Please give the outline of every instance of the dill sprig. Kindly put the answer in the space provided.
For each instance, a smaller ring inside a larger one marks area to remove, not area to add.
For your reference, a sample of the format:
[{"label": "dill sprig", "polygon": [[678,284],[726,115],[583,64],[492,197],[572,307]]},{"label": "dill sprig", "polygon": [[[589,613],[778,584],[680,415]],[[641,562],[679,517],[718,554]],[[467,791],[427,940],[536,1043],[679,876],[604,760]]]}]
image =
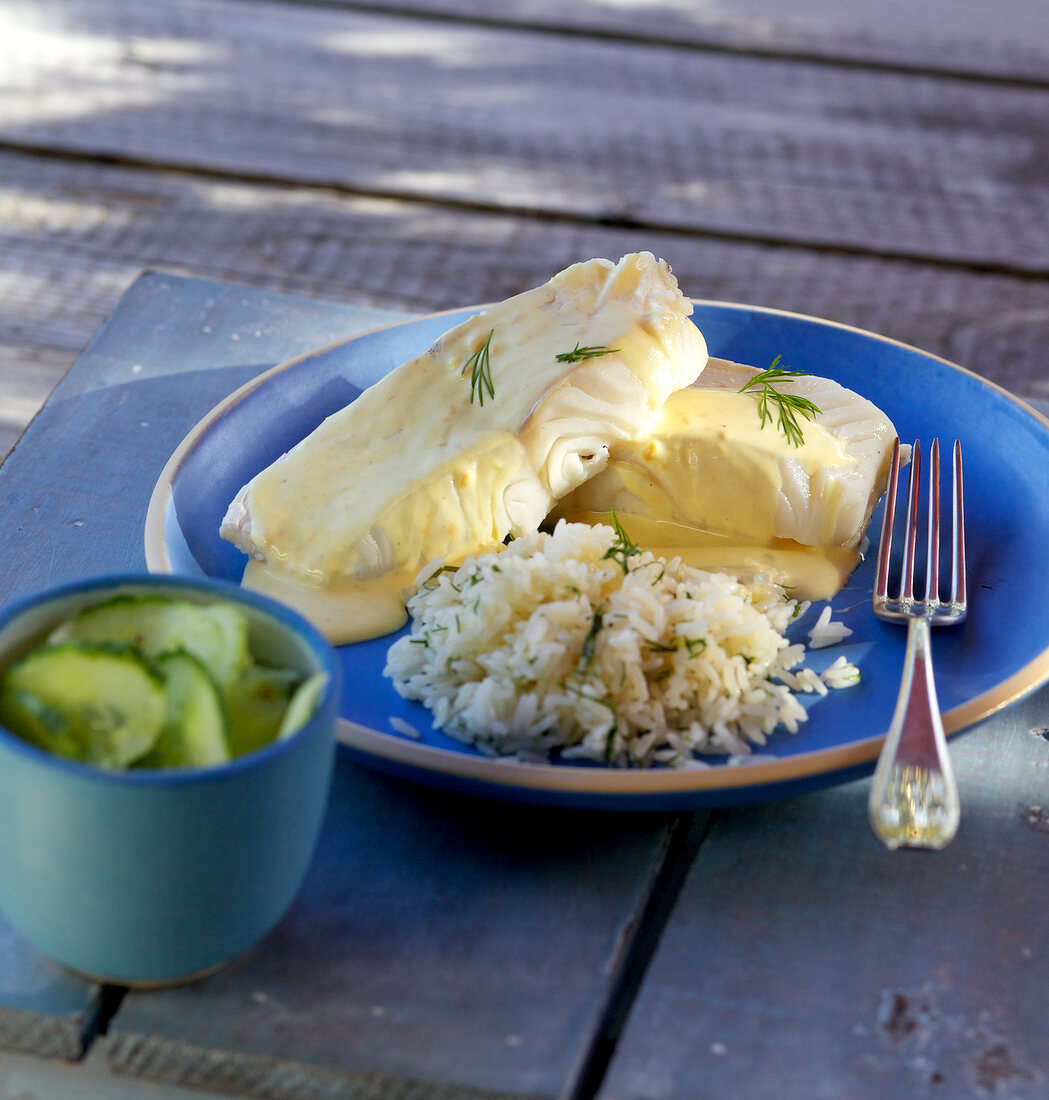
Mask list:
[{"label": "dill sprig", "polygon": [[603,556],[602,560],[615,560],[619,563],[625,574],[629,572],[628,559],[633,556],[642,554],[642,550],[630,537],[621,524],[615,514],[614,509],[609,509],[610,523],[617,537],[610,547]]},{"label": "dill sprig", "polygon": [[578,342],[571,352],[560,353],[555,356],[556,362],[567,363],[573,363],[598,357],[617,352],[619,349],[602,346],[580,346]]},{"label": "dill sprig", "polygon": [[757,374],[742,387],[739,392],[760,388],[758,399],[758,409],[762,427],[774,417],[769,404],[775,404],[778,414],[775,421],[789,442],[796,447],[803,445],[804,437],[798,418],[799,414],[806,419],[814,419],[822,410],[810,400],[792,393],[785,393],[775,388],[775,383],[785,379],[809,376],[808,372],[781,368],[778,364],[783,356],[777,356],[768,369]]},{"label": "dill sprig", "polygon": [[483,406],[485,398],[485,389],[490,398],[494,399],[495,395],[491,374],[490,355],[490,343],[495,329],[491,329],[482,345],[470,356],[461,372],[460,377],[464,377],[470,371],[470,403],[474,403],[476,397],[479,405]]},{"label": "dill sprig", "polygon": [[596,652],[597,639],[603,625],[603,605],[593,612],[590,626],[587,634],[582,643],[579,667],[584,668],[588,667],[592,661]]}]

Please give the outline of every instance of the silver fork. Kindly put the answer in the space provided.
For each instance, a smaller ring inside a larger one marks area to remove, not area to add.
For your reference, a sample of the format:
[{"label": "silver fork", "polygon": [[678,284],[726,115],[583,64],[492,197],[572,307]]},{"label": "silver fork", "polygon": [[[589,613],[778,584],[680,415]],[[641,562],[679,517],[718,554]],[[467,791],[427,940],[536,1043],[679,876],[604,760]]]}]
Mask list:
[{"label": "silver fork", "polygon": [[903,675],[893,719],[877,764],[869,796],[869,816],[873,830],[887,847],[943,848],[955,836],[960,818],[960,803],[935,691],[929,627],[957,624],[967,615],[961,446],[954,442],[952,487],[953,507],[950,597],[940,599],[939,572],[940,526],[940,459],[938,439],[932,440],[930,460],[925,593],[921,598],[914,595],[914,583],[921,461],[920,443],[913,443],[905,523],[899,594],[889,595],[889,577],[901,445],[897,440],[891,462],[872,604],[875,615],[890,621],[907,621],[908,633]]}]

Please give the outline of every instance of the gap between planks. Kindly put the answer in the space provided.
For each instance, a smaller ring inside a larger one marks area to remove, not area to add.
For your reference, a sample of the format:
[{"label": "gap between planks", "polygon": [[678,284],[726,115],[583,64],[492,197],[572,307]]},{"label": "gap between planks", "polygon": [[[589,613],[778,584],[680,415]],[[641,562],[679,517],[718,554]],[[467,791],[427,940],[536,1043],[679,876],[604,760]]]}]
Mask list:
[{"label": "gap between planks", "polygon": [[559,1100],[592,1100],[597,1096],[647,970],[695,857],[709,830],[713,811],[705,811],[678,816],[671,825],[659,860],[651,875],[637,912],[626,928],[620,951],[615,961],[605,1000],[599,1012],[594,1030],[572,1077]]},{"label": "gap between planks", "polygon": [[539,207],[529,208],[516,203],[427,195],[408,189],[358,187],[336,181],[304,179],[279,173],[265,173],[184,162],[175,165],[148,157],[74,150],[0,138],[0,152],[51,160],[187,178],[268,187],[290,187],[352,199],[409,203],[423,209],[481,216],[510,216],[544,223],[596,229],[673,234],[684,238],[773,249],[795,249],[818,255],[909,262],[941,270],[1015,278],[1035,283],[1049,278],[1049,265],[1028,265],[931,255],[923,250],[890,249],[727,230],[714,227],[679,225],[669,221],[612,213],[597,215]]},{"label": "gap between planks", "polygon": [[[863,255],[930,257],[989,270],[1049,271],[1049,255],[1038,229],[1046,220],[1049,201],[1038,167],[1047,92],[756,59],[632,48],[624,44],[451,25],[414,24],[398,18],[235,0],[141,7],[126,0],[103,0],[89,20],[76,0],[59,0],[55,11],[15,33],[16,65],[0,130],[12,147],[211,172],[221,179],[276,180],[337,188],[347,195],[410,198],[460,211],[502,211],[626,229],[686,228],[706,238],[812,246]],[[98,31],[107,63],[95,66],[76,44]]]},{"label": "gap between planks", "polygon": [[[0,393],[21,405],[43,398],[141,270],[197,276],[316,298],[424,313],[504,298],[541,283],[556,271],[590,255],[618,256],[645,247],[670,261],[684,291],[693,298],[746,303],[826,318],[899,340],[967,367],[1023,396],[1046,396],[1045,327],[1049,315],[1044,280],[1012,278],[860,257],[822,255],[800,247],[767,248],[688,237],[492,215],[464,215],[414,203],[377,202],[314,189],[203,181],[189,176],[0,154],[0,168],[10,192],[0,207]],[[33,412],[27,405],[18,417],[7,416],[12,431]]]},{"label": "gap between planks", "polygon": [[903,75],[961,80],[1024,89],[1049,90],[1049,77],[989,72],[968,66],[922,63],[855,56],[834,56],[815,50],[772,48],[702,37],[702,31],[694,40],[635,28],[621,30],[613,27],[576,25],[539,18],[516,18],[471,11],[436,10],[408,5],[354,2],[350,0],[253,0],[253,2],[348,12],[358,14],[410,19],[422,22],[549,35],[556,37],[625,44],[659,49],[690,50],[695,52],[824,66],[830,68],[892,73]]}]

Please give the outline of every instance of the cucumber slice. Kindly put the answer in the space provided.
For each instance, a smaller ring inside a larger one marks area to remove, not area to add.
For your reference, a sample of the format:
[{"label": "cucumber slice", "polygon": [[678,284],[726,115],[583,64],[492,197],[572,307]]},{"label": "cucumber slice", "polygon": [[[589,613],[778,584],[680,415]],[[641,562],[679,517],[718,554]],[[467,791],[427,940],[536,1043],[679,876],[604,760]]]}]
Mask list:
[{"label": "cucumber slice", "polygon": [[79,642],[41,646],[7,669],[0,681],[0,721],[14,733],[53,753],[107,767],[124,767],[144,756],[155,744],[163,727],[166,705],[162,680],[137,653]]},{"label": "cucumber slice", "polygon": [[172,652],[159,656],[153,664],[164,678],[164,693],[166,701],[166,715],[158,740],[150,753],[138,762],[139,767],[201,767],[223,763],[230,758],[223,704],[218,688],[201,661],[188,652]]},{"label": "cucumber slice", "polygon": [[151,660],[167,652],[184,651],[196,656],[220,685],[231,683],[251,664],[246,616],[236,606],[223,603],[199,605],[186,600],[160,595],[135,596],[121,595],[83,610],[53,638],[67,637],[99,643],[127,644],[137,646],[146,658]]},{"label": "cucumber slice", "polygon": [[236,756],[253,751],[275,740],[291,698],[299,681],[297,673],[286,670],[252,666],[238,680],[226,688],[225,697],[229,726],[230,751]]},{"label": "cucumber slice", "polygon": [[83,756],[82,739],[78,736],[67,714],[33,694],[21,690],[5,690],[0,700],[0,723],[25,740],[57,755],[80,760]]},{"label": "cucumber slice", "polygon": [[249,644],[248,619],[241,609],[230,603],[213,603],[201,608],[216,626],[222,640],[220,650],[209,659],[204,654],[200,657],[219,685],[232,682],[254,663]]},{"label": "cucumber slice", "polygon": [[315,712],[328,680],[327,674],[316,673],[307,679],[298,687],[289,704],[277,735],[278,741],[289,737],[306,724]]}]

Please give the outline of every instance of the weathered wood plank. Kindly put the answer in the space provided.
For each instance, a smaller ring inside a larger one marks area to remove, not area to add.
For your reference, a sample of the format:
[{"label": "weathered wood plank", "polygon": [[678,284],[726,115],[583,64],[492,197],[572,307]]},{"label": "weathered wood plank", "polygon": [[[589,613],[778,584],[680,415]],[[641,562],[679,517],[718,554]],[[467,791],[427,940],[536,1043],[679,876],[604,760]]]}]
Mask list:
[{"label": "weathered wood plank", "polygon": [[0,1084],[5,1053],[14,1051],[60,1061],[74,1061],[80,1056],[86,1023],[90,1019],[97,996],[97,986],[67,972],[41,956],[20,938],[0,913]]},{"label": "weathered wood plank", "polygon": [[109,1072],[103,1058],[93,1053],[85,1060],[74,1065],[6,1052],[0,1055],[0,1100],[222,1100],[221,1095],[163,1085],[146,1085],[140,1080],[121,1078]]},{"label": "weathered wood plank", "polygon": [[1049,1050],[1044,1041],[1049,982],[1049,927],[1045,920],[1045,883],[1049,874],[1049,816],[1047,798],[1049,692],[1043,692],[951,744],[964,810],[958,838],[943,853],[886,852],[864,827],[868,781],[749,811],[717,813],[642,989],[602,1093],[602,1100],[691,1100],[698,1096],[746,1096],[750,1100],[827,1096],[877,1100],[890,1096],[977,1098],[996,1096],[1034,1100],[1049,1090]]},{"label": "weathered wood plank", "polygon": [[[6,182],[0,212],[0,347],[5,346],[3,375],[40,393],[89,338],[141,270],[148,268],[199,275],[328,299],[422,312],[494,300],[541,282],[556,270],[580,259],[648,248],[670,261],[687,293],[695,297],[740,301],[821,316],[883,333],[959,362],[1021,394],[1049,396],[1049,299],[1042,281],[826,252],[735,243],[683,234],[615,229],[481,213],[453,212],[425,204],[357,199],[329,191],[204,180],[187,175],[96,165],[69,165],[57,160],[0,153],[0,177]],[[318,329],[316,344],[328,338]]]},{"label": "weathered wood plank", "polygon": [[516,0],[512,5],[480,0],[322,0],[326,5],[354,10],[413,12],[446,19],[465,18],[500,24],[630,38],[780,55],[796,54],[861,64],[876,64],[1017,80],[1049,81],[1049,18],[1041,0],[1015,0],[994,5],[977,0],[929,0],[918,4],[894,0],[872,0],[863,4],[844,4],[837,0],[808,0],[803,4],[785,4],[777,0],[738,0],[726,5],[700,4],[692,0],[660,0],[630,4],[582,0],[569,4],[556,0]]},{"label": "weathered wood plank", "polygon": [[1049,180],[1041,169],[1049,152],[1049,88],[1010,88],[975,82],[586,39],[244,0],[178,0],[158,6],[122,0],[56,0],[12,21],[5,45],[5,86],[0,96],[0,140],[14,144],[286,181],[325,184],[353,191],[581,220],[720,234],[750,240],[827,246],[1037,272],[1049,272]]}]

